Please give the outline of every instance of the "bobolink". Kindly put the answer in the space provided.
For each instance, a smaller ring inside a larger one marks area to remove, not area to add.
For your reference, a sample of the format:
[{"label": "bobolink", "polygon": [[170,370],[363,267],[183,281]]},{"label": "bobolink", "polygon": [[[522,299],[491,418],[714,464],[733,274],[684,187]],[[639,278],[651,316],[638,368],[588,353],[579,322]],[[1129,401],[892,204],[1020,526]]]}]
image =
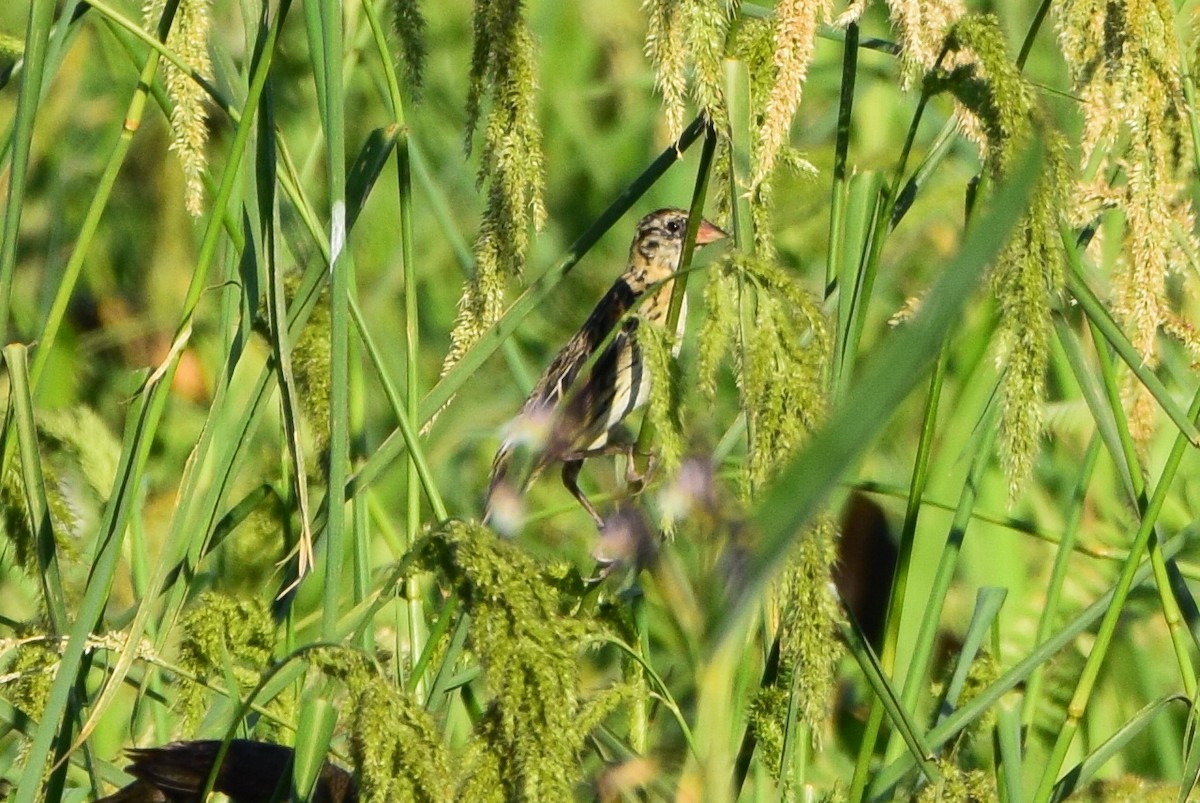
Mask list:
[{"label": "bobolink", "polygon": [[[632,445],[618,436],[620,422],[647,401],[651,377],[645,372],[637,334],[641,320],[654,325],[666,324],[675,273],[679,268],[688,221],[687,211],[667,207],[645,216],[639,223],[630,248],[627,266],[570,341],[562,348],[534,386],[494,458],[485,503],[484,522],[491,518],[498,504],[514,504],[521,493],[550,463],[563,462],[562,482],[601,528],[604,520],[578,487],[577,479],[586,457],[620,452],[632,454]],[[535,441],[536,458],[528,478],[516,488],[508,479],[515,448],[525,440]],[[695,244],[704,245],[728,236],[707,220],[700,221]],[[650,290],[654,293],[631,315],[637,301]],[[681,333],[686,307],[682,308],[679,323]],[[578,376],[591,363],[584,379]]]}]

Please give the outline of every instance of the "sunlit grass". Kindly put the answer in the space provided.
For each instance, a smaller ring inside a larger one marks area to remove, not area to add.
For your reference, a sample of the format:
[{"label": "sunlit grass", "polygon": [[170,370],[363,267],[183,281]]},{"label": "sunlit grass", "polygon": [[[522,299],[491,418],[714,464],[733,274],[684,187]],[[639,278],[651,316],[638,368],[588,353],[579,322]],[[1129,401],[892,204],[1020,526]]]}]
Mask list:
[{"label": "sunlit grass", "polygon": [[[658,76],[644,52],[647,17],[636,2],[576,4],[480,2],[482,25],[460,3],[212,3],[211,68],[163,34],[185,0],[163,2],[160,35],[137,28],[143,10],[124,0],[80,6],[35,0],[0,8],[0,79],[16,38],[31,43],[0,93],[0,184],[5,194],[0,290],[7,424],[0,454],[0,773],[17,801],[93,800],[129,782],[122,750],[184,739],[252,738],[296,746],[297,786],[312,779],[326,757],[355,771],[366,799],[1056,800],[1100,778],[1095,800],[1118,800],[1135,781],[1183,799],[1200,769],[1190,729],[1196,686],[1196,402],[1188,322],[1197,312],[1187,271],[1169,277],[1155,360],[1107,303],[1142,220],[1121,201],[1133,149],[1127,129],[1084,169],[1110,183],[1085,222],[1060,182],[1081,158],[1080,107],[1048,21],[1027,1],[960,25],[907,93],[883,5],[849,28],[821,27],[812,50],[776,60],[774,47],[806,35],[810,10],[788,2],[781,32],[768,5],[651,4]],[[525,527],[510,541],[476,524],[493,449],[532,382],[623,267],[633,222],[650,209],[691,201],[733,235],[689,266],[690,319],[680,360],[678,458],[633,500],[609,459],[589,461],[584,487],[614,523],[600,535],[549,473],[524,496]],[[208,159],[171,150],[170,119],[189,121]],[[1163,248],[1195,264],[1186,204]],[[1176,86],[1179,132],[1198,132],[1185,71]],[[844,542],[836,597],[826,556],[841,511]],[[1183,71],[1193,43],[1173,40],[1163,63]],[[976,117],[963,136],[950,121],[957,105]],[[463,153],[464,127],[477,123],[475,154]],[[1197,157],[1179,134],[1187,176]],[[605,575],[595,555],[622,558]]]}]

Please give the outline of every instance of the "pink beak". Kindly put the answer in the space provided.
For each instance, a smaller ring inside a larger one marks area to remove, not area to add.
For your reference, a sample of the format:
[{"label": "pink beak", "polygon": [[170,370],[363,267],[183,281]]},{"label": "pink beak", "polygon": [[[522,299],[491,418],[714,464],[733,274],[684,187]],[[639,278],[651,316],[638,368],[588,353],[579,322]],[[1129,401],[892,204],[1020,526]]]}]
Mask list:
[{"label": "pink beak", "polygon": [[702,219],[697,233],[696,240],[696,245],[705,245],[727,237],[728,234],[713,224],[706,220]]}]

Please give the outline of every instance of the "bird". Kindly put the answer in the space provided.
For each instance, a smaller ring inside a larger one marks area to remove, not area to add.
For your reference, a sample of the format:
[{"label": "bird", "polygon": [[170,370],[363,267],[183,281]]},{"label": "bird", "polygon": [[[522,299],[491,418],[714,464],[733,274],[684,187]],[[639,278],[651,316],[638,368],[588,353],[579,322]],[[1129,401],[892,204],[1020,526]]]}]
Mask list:
[{"label": "bird", "polygon": [[[125,770],[137,780],[97,803],[199,803],[222,744],[219,740],[175,741],[159,747],[128,750],[133,762]],[[269,801],[289,799],[294,753],[292,748],[266,742],[237,739],[230,741],[214,781],[213,790],[227,795],[233,803],[265,803]],[[348,772],[326,761],[321,768],[311,799],[315,803],[357,803],[359,796],[356,783]]]},{"label": "bird", "polygon": [[[642,322],[663,326],[667,321],[674,276],[679,267],[688,225],[688,211],[664,207],[645,216],[638,223],[624,271],[600,300],[577,333],[560,350],[533,387],[493,459],[484,505],[484,523],[490,522],[497,507],[514,501],[551,463],[562,462],[562,483],[602,531],[605,521],[578,486],[578,476],[587,457],[624,452],[632,458],[633,444],[622,440],[620,423],[648,400],[651,378],[644,370],[638,330]],[[520,445],[534,440],[533,468],[519,488],[511,481],[513,458]],[[729,236],[722,229],[702,218],[696,230],[696,246],[703,246]],[[677,355],[686,309],[680,309],[675,351]],[[626,476],[631,482],[639,481],[630,458]],[[638,306],[639,300],[649,292],[649,298]]]}]

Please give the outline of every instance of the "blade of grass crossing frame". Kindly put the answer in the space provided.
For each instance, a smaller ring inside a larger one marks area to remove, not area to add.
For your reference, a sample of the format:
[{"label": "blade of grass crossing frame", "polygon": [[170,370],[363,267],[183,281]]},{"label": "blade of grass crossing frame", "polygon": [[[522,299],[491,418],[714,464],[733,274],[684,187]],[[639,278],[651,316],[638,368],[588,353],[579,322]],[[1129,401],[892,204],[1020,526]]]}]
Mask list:
[{"label": "blade of grass crossing frame", "polygon": [[[322,102],[330,208],[329,263],[331,278],[330,301],[331,329],[330,336],[331,360],[330,415],[327,477],[329,488],[344,488],[349,467],[349,358],[349,295],[353,289],[354,263],[346,242],[347,221],[346,216],[344,140],[343,27],[341,3],[320,2],[319,28],[314,29],[312,15],[306,15],[310,41],[317,40],[320,57],[315,61],[324,87]],[[326,542],[323,560],[322,634],[331,639],[336,630],[341,594],[340,583],[345,541],[346,519],[342,495],[331,496],[332,503],[327,506]],[[305,1],[306,10],[313,3]]]},{"label": "blade of grass crossing frame", "polygon": [[30,525],[32,530],[44,601],[50,621],[51,631],[55,635],[65,633],[68,619],[65,603],[65,594],[57,558],[57,547],[50,514],[39,449],[28,370],[28,352],[23,344],[11,344],[3,348],[4,360],[8,370],[13,418],[20,458],[21,473]]},{"label": "blade of grass crossing frame", "polygon": [[1055,803],[1065,800],[1075,791],[1085,785],[1107,761],[1118,754],[1149,725],[1155,717],[1165,712],[1168,705],[1177,702],[1191,704],[1186,695],[1172,694],[1161,697],[1144,707],[1120,726],[1114,734],[1107,739],[1088,755],[1084,760],[1067,772],[1055,786],[1050,800]]},{"label": "blade of grass crossing frame", "polygon": [[936,780],[940,774],[933,760],[933,750],[924,737],[921,730],[884,674],[878,660],[849,609],[843,600],[842,607],[849,619],[848,623],[840,623],[839,628],[850,652],[858,663],[868,683],[884,708],[908,749],[911,756],[918,764],[928,780]]},{"label": "blade of grass crossing frame", "polygon": [[31,0],[27,19],[23,70],[21,76],[13,134],[11,169],[9,173],[7,199],[0,238],[0,344],[8,341],[8,322],[19,229],[32,147],[33,126],[41,95],[52,19],[56,4],[54,0]]},{"label": "blade of grass crossing frame", "polygon": [[719,619],[718,628],[723,637],[731,634],[781,565],[793,539],[824,501],[826,495],[873,440],[936,357],[945,334],[950,330],[986,267],[991,263],[1023,211],[1041,162],[1041,148],[1032,148],[1004,186],[996,194],[988,211],[969,231],[959,254],[952,260],[927,296],[920,314],[879,348],[846,397],[846,402],[834,408],[826,424],[815,433],[803,451],[781,470],[757,506],[755,521],[762,536],[758,553],[750,558],[745,581]]},{"label": "blade of grass crossing frame", "polygon": [[275,123],[271,84],[268,80],[259,103],[259,125],[257,131],[257,158],[255,174],[260,225],[262,254],[268,281],[267,304],[271,349],[277,377],[285,439],[289,456],[292,485],[296,497],[301,526],[298,575],[302,578],[314,562],[306,463],[299,420],[300,416],[291,361],[291,343],[288,338],[283,267],[276,258],[276,235],[279,210],[275,195],[276,172]]},{"label": "blade of grass crossing frame", "polygon": [[841,397],[849,382],[865,322],[866,309],[878,264],[871,246],[872,235],[883,236],[877,221],[883,212],[882,175],[875,171],[853,176],[850,180],[845,226],[841,248],[844,254],[838,279],[837,343],[834,357],[835,373],[834,385],[835,399]]}]

